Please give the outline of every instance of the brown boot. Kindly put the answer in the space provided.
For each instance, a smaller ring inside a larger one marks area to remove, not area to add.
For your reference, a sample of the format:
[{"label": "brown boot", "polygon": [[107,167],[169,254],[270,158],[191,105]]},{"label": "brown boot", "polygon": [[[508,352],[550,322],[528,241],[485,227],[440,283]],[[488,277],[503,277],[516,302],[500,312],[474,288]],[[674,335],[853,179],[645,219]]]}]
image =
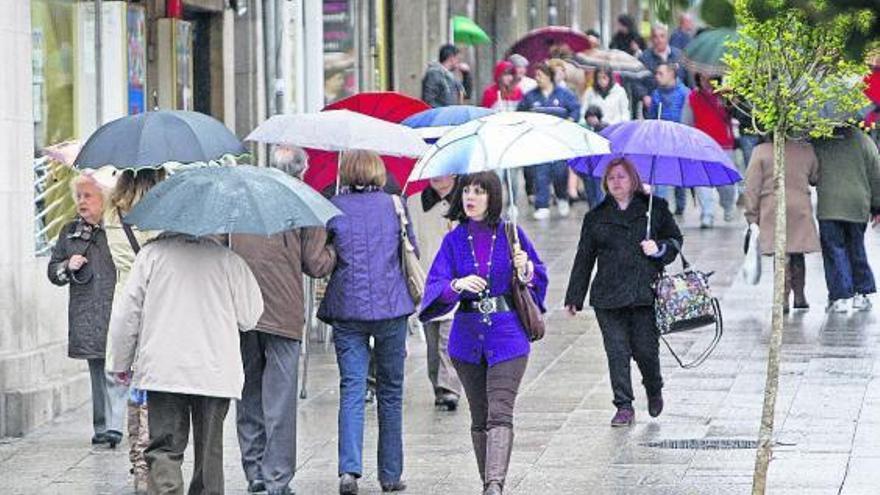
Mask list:
[{"label": "brown boot", "polygon": [[486,474],[486,488],[483,495],[501,495],[503,492],[503,488],[507,473],[511,455],[513,443],[513,429],[506,427],[494,427],[488,430],[487,435]]},{"label": "brown boot", "polygon": [[791,282],[791,288],[793,292],[793,309],[808,309],[809,305],[805,296],[805,263],[803,255],[793,255],[790,262]]},{"label": "brown boot", "polygon": [[482,485],[485,489],[486,479],[486,459],[487,437],[487,433],[484,431],[472,431],[471,434],[472,442],[480,476]]}]

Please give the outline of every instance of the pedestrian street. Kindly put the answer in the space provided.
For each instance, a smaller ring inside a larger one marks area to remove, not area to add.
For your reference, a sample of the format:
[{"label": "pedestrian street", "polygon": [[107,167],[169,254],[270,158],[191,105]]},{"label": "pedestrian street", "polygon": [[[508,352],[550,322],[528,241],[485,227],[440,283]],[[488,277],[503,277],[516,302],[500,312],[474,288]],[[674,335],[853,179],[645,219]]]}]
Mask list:
[{"label": "pedestrian street", "polygon": [[[659,419],[648,418],[644,389],[636,385],[636,423],[630,428],[610,428],[609,421],[614,413],[602,341],[591,310],[572,318],[563,313],[562,302],[585,207],[577,202],[569,219],[525,220],[523,224],[550,272],[548,334],[533,350],[516,407],[515,446],[505,493],[523,495],[572,494],[749,494],[764,386],[770,310],[771,260],[764,261],[764,275],[758,287],[748,286],[735,279],[742,260],[743,220],[716,223],[716,229],[700,230],[697,210],[691,204],[683,222],[684,251],[695,268],[715,272],[710,281],[721,300],[726,331],[716,351],[704,365],[694,370],[681,370],[665,348],[661,347],[666,407]],[[777,495],[876,494],[880,485],[880,311],[829,315],[824,312],[825,286],[820,254],[807,255],[807,295],[812,309],[787,315],[776,420],[777,443],[770,469],[770,493]],[[127,442],[113,451],[90,447],[90,407],[86,404],[20,439],[0,440],[0,494],[131,494]],[[464,401],[456,412],[434,410],[434,398],[426,374],[424,340],[417,334],[409,336],[404,401],[404,477],[410,494],[478,494],[480,485],[469,437],[469,417]],[[299,402],[296,494],[332,494],[337,492],[337,441],[338,373],[332,346],[312,334],[308,398]],[[244,494],[246,488],[235,431],[235,413],[231,407],[225,424],[224,457],[227,494]],[[375,403],[367,405],[364,458],[365,468],[360,494],[377,494]],[[684,358],[697,356],[711,339],[711,329],[674,335],[668,340]],[[870,228],[866,238],[869,260],[880,260],[880,231]],[[184,480],[191,476],[192,449],[186,453]],[[641,383],[635,365],[633,384]]]}]

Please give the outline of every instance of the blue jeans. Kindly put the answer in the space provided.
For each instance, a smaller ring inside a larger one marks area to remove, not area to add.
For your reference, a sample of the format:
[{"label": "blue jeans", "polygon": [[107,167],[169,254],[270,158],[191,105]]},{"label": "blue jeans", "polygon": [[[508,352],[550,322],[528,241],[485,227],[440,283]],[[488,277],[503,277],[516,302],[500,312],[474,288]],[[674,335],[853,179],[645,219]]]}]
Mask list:
[{"label": "blue jeans", "polygon": [[671,209],[674,204],[674,209],[676,213],[683,213],[686,206],[687,192],[687,188],[668,186],[654,186],[655,196],[664,198],[670,206]]},{"label": "blue jeans", "polygon": [[819,220],[819,229],[826,282],[829,294],[829,301],[833,301],[850,298],[857,294],[870,294],[876,292],[875,280],[867,259],[864,243],[864,236],[866,228],[866,223],[862,223],[828,220]]},{"label": "blue jeans", "polygon": [[579,178],[581,178],[584,184],[584,192],[590,209],[594,209],[604,200],[605,194],[602,188],[602,179],[585,174],[580,172],[576,172]]},{"label": "blue jeans", "polygon": [[699,199],[701,207],[701,221],[705,223],[710,222],[714,220],[715,206],[715,190],[717,189],[722,207],[726,213],[734,210],[736,201],[737,193],[735,185],[716,187],[700,187],[696,188],[697,195]]},{"label": "blue jeans", "polygon": [[378,480],[385,485],[400,481],[403,468],[402,424],[402,404],[407,317],[403,317],[389,320],[337,322],[333,329],[333,337],[340,374],[340,406],[338,420],[338,436],[339,474],[348,473],[361,477],[363,464],[362,460],[366,383],[370,359],[369,338],[373,336],[377,384],[377,409],[379,433],[378,446]]},{"label": "blue jeans", "polygon": [[550,204],[550,191],[551,183],[555,192],[557,199],[568,201],[567,190],[568,168],[565,161],[557,161],[533,166],[535,174],[535,209],[548,208]]}]

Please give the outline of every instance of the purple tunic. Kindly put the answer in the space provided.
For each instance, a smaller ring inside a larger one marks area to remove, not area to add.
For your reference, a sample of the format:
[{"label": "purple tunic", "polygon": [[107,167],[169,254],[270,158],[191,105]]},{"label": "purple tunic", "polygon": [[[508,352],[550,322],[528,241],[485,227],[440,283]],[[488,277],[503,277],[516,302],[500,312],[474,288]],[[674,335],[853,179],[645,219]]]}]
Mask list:
[{"label": "purple tunic", "polygon": [[[451,289],[452,280],[474,274],[485,277],[489,255],[492,251],[492,263],[490,281],[490,297],[510,295],[513,269],[507,238],[503,225],[497,226],[497,236],[493,252],[491,243],[492,229],[482,223],[464,222],[446,235],[429,272],[420,314],[421,321],[428,321],[451,311],[459,300],[467,299],[476,300],[478,295],[466,291],[459,294]],[[525,330],[514,311],[496,312],[491,315],[491,325],[484,324],[479,313],[456,312],[451,331],[448,348],[450,357],[467,363],[480,364],[484,359],[490,365],[528,355],[530,346]],[[546,268],[523,231],[518,228],[521,246],[534,265],[534,276],[530,286],[533,297],[542,310],[548,282]],[[479,267],[475,268],[473,255],[467,238],[469,226],[474,237],[474,249]]]}]

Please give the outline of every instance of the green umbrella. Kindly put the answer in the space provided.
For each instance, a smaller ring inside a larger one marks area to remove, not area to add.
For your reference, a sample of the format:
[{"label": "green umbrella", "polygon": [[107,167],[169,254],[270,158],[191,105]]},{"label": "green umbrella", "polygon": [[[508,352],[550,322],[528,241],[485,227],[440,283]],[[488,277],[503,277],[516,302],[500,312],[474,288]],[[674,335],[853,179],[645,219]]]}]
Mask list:
[{"label": "green umbrella", "polygon": [[452,21],[453,27],[454,43],[461,43],[469,45],[486,44],[492,41],[482,28],[469,18],[464,16],[455,16]]},{"label": "green umbrella", "polygon": [[730,50],[726,45],[727,40],[733,41],[739,38],[739,34],[734,29],[726,28],[717,28],[704,31],[692,40],[686,47],[684,51],[684,63],[690,71],[707,75],[712,77],[721,76],[726,72],[727,68],[722,61],[722,56]]}]

